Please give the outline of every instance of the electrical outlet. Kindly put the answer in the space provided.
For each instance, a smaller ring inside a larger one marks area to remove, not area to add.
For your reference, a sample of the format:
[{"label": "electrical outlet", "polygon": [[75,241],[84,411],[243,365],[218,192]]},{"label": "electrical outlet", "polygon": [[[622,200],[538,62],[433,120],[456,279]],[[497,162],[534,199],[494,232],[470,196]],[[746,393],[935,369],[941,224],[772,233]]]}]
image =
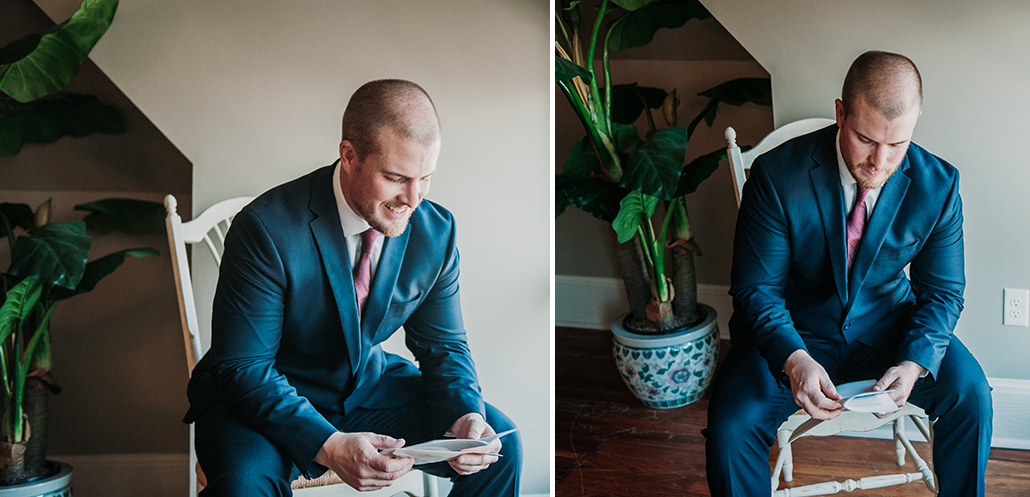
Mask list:
[{"label": "electrical outlet", "polygon": [[1003,324],[1009,326],[1021,326],[1026,327],[1030,326],[1030,290],[1024,289],[1016,289],[1004,288],[1004,313]]}]

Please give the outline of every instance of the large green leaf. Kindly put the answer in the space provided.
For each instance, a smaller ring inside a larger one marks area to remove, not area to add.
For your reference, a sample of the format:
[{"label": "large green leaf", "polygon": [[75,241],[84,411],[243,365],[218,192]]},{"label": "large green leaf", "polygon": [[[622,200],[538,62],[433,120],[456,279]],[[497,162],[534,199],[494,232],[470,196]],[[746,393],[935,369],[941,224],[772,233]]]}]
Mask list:
[{"label": "large green leaf", "polygon": [[590,82],[592,78],[588,70],[556,54],[554,58],[555,62],[555,81],[563,81],[570,80],[578,76],[582,78],[586,82]]},{"label": "large green leaf", "polygon": [[679,183],[688,141],[686,129],[681,127],[671,127],[654,130],[648,133],[644,141],[633,150],[628,159],[620,185],[628,190],[637,191],[666,200],[672,199]]},{"label": "large green leaf", "polygon": [[571,201],[568,200],[568,198],[562,190],[557,190],[555,193],[555,218],[561,215],[568,207],[572,205]]},{"label": "large green leaf", "polygon": [[718,168],[721,161],[727,160],[726,148],[720,148],[699,157],[693,160],[683,168],[679,183],[675,195],[677,197],[694,193],[700,184],[711,176]]},{"label": "large green leaf", "polygon": [[578,5],[581,0],[562,0],[560,8],[562,18],[569,26],[570,32],[577,32],[582,21],[582,17]]},{"label": "large green leaf", "polygon": [[600,166],[594,148],[590,141],[589,137],[585,137],[573,145],[568,152],[565,163],[562,168],[562,175],[584,178],[590,178],[592,174],[600,171]]},{"label": "large green leaf", "polygon": [[69,19],[50,32],[42,36],[34,49],[20,60],[8,64],[0,68],[0,90],[21,102],[28,102],[59,91],[77,74],[80,66],[99,39],[106,31],[112,22],[119,0],[84,0],[78,11]]},{"label": "large green leaf", "polygon": [[[640,87],[635,83],[622,85],[612,85],[611,117],[613,122],[628,124],[634,124],[645,108],[661,108],[667,95],[666,91],[659,88],[645,87]],[[602,99],[607,88],[601,90]]]},{"label": "large green leaf", "polygon": [[740,78],[723,83],[700,93],[697,95],[710,98],[707,105],[692,121],[688,127],[688,134],[692,136],[697,125],[703,120],[711,127],[716,117],[720,102],[736,106],[741,106],[747,103],[767,106],[772,104],[771,84],[769,78]]},{"label": "large green leaf", "polygon": [[12,261],[8,273],[22,277],[38,277],[42,282],[71,289],[77,286],[83,274],[92,238],[85,233],[85,224],[81,221],[69,221],[48,224],[30,231],[28,236],[19,237],[12,251]]},{"label": "large green leaf", "polygon": [[34,213],[31,208],[25,204],[0,203],[0,233],[0,237],[8,236],[8,224],[12,230],[19,227],[27,231],[35,227]]},{"label": "large green leaf", "polygon": [[14,156],[27,143],[51,143],[65,136],[80,137],[95,133],[120,133],[125,131],[125,125],[121,114],[116,108],[104,105],[95,96],[61,93],[25,104],[22,104],[0,94],[0,156]]},{"label": "large green leaf", "polygon": [[731,105],[740,106],[746,103],[752,103],[765,106],[772,105],[771,80],[767,78],[740,78],[723,83],[698,94],[698,96],[707,97]]},{"label": "large green leaf", "polygon": [[601,181],[588,178],[572,177],[563,174],[556,176],[556,196],[563,193],[572,204],[599,219],[606,222],[612,222],[620,209],[620,202],[627,192],[621,188]]},{"label": "large green leaf", "polygon": [[131,199],[111,198],[74,206],[76,211],[86,211],[91,212],[84,219],[88,230],[96,233],[105,234],[113,232],[118,232],[132,234],[156,234],[165,232],[165,221],[166,209],[161,203]]},{"label": "large green leaf", "polygon": [[634,11],[655,1],[656,0],[611,0],[611,2],[626,10],[630,11]]},{"label": "large green leaf", "polygon": [[39,300],[41,295],[42,286],[36,278],[29,277],[24,279],[7,292],[4,303],[0,309],[0,344],[4,343],[17,327],[21,327],[21,322],[25,320]]},{"label": "large green leaf", "polygon": [[8,44],[0,49],[0,66],[4,66],[17,61],[25,57],[35,50],[45,33],[36,33],[27,35],[22,38]]},{"label": "large green leaf", "polygon": [[620,153],[641,142],[636,127],[630,124],[626,124],[613,122],[612,127],[614,135],[614,143],[617,151]]},{"label": "large green leaf", "polygon": [[631,192],[624,197],[620,203],[620,209],[615,219],[612,223],[613,228],[616,232],[619,243],[623,243],[627,242],[637,233],[637,229],[643,220],[652,216],[659,201],[658,198],[638,192]]},{"label": "large green leaf", "polygon": [[112,273],[123,264],[127,256],[138,257],[146,257],[158,255],[158,251],[151,248],[137,248],[116,252],[86,264],[84,273],[79,283],[74,289],[54,288],[48,297],[52,300],[63,300],[93,290],[99,281]]},{"label": "large green leaf", "polygon": [[608,45],[611,50],[624,50],[630,48],[644,46],[651,42],[656,32],[663,28],[677,28],[682,26],[689,20],[694,18],[703,19],[712,16],[697,0],[680,0],[678,1],[662,1],[650,3],[637,9],[625,16],[617,20],[608,39]]}]

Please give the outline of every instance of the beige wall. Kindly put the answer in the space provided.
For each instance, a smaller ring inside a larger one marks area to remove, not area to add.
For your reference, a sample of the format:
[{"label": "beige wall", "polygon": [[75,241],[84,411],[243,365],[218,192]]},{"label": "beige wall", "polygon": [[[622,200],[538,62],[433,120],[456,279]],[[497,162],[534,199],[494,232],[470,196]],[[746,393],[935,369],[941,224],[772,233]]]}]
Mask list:
[{"label": "beige wall", "polygon": [[842,79],[851,61],[865,50],[876,49],[900,52],[912,58],[920,69],[924,83],[924,110],[913,139],[960,169],[964,214],[967,287],[965,309],[955,332],[980,361],[989,377],[1030,379],[1030,366],[1025,357],[1030,347],[1030,328],[1002,326],[1002,288],[1030,288],[1030,204],[1026,190],[1030,187],[1030,168],[1022,148],[1027,130],[1025,116],[1030,114],[1030,69],[1025,48],[1030,45],[1030,4],[1018,0],[975,2],[948,0],[829,2],[814,0],[701,0],[712,13],[771,74],[777,125],[807,117],[833,117],[833,100],[839,96]]},{"label": "beige wall", "polygon": [[[388,77],[408,78],[420,83],[433,96],[443,123],[443,148],[429,197],[449,208],[459,221],[464,315],[486,399],[501,408],[520,425],[526,448],[524,492],[548,492],[550,476],[549,335],[549,144],[549,6],[543,1],[473,1],[283,2],[268,0],[236,2],[129,0],[121,2],[114,24],[92,53],[93,60],[194,164],[193,189],[194,213],[224,198],[257,193],[333,161],[339,139],[339,120],[350,93],[365,80]],[[72,0],[36,0],[53,18],[66,19],[77,2]],[[202,294],[212,295],[202,265],[194,270]]]}]

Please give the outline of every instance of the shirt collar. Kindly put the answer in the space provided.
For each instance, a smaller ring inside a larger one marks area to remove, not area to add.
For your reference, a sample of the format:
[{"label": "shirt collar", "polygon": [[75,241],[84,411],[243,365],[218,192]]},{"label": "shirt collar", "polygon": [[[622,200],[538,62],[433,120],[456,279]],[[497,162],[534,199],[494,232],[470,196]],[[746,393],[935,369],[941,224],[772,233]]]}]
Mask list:
[{"label": "shirt collar", "polygon": [[341,169],[341,165],[338,161],[334,170],[333,179],[333,188],[345,236],[357,235],[369,229],[370,225],[353,211],[347,202],[343,194],[340,179]]},{"label": "shirt collar", "polygon": [[835,141],[836,147],[836,151],[841,181],[841,184],[845,186],[850,186],[855,185],[857,181],[848,169],[845,161],[842,155],[840,145],[840,130],[838,130]]}]

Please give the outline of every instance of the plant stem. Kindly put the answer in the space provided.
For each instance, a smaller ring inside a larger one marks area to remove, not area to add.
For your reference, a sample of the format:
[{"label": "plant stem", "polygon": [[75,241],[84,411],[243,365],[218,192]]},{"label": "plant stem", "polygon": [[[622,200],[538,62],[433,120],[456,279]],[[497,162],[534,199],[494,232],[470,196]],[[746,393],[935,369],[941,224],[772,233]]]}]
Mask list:
[{"label": "plant stem", "polygon": [[562,36],[566,44],[571,47],[571,43],[563,23],[560,16],[559,12],[555,11],[555,17],[556,23],[558,30]]},{"label": "plant stem", "polygon": [[606,32],[603,43],[602,58],[602,67],[606,90],[604,104],[604,113],[606,117],[606,124],[609,134],[612,135],[611,118],[611,110],[612,86],[610,74],[609,49],[608,42],[613,28],[624,18],[623,16],[610,24]]},{"label": "plant stem", "polygon": [[[608,118],[604,114],[604,109],[600,107],[602,101],[600,97],[598,82],[594,69],[594,56],[601,24],[606,11],[608,0],[603,0],[594,25],[588,52],[586,69],[590,72],[592,79],[590,83],[592,95],[592,100],[597,106],[596,112],[600,120],[594,120],[599,125],[605,123]],[[608,130],[608,134],[611,135],[610,126],[606,125],[604,129]],[[610,84],[606,79],[605,84]]]}]

